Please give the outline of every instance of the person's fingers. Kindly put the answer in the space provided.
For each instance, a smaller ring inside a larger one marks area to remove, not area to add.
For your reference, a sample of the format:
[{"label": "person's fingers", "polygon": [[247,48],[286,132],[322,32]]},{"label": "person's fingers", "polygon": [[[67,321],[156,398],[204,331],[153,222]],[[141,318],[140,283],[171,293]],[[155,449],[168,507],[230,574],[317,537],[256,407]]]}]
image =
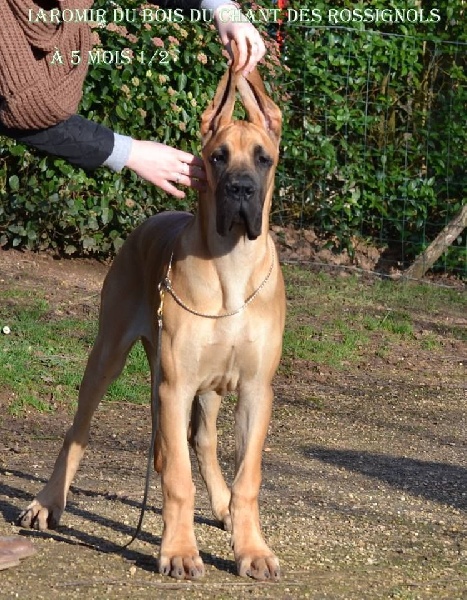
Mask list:
[{"label": "person's fingers", "polygon": [[[266,53],[266,47],[263,39],[258,35],[256,39],[252,42],[252,46],[250,62],[252,65],[251,70],[255,67],[258,62],[262,60]],[[248,69],[251,65],[248,65],[247,67]]]},{"label": "person's fingers", "polygon": [[247,38],[243,36],[238,36],[235,40],[237,44],[238,54],[238,62],[236,66],[236,72],[244,71],[248,62],[249,50]]},{"label": "person's fingers", "polygon": [[256,28],[241,11],[237,7],[232,13],[232,7],[221,5],[214,11],[214,18],[222,44],[224,45],[230,57],[229,62],[229,66],[232,62],[233,55],[230,42],[235,41],[238,49],[239,58],[236,68],[237,72],[241,70],[245,76],[252,71],[260,60],[264,57],[266,50],[265,44],[259,32]]},{"label": "person's fingers", "polygon": [[206,187],[206,178],[201,176],[199,172],[191,172],[185,175],[178,173],[174,174],[169,180],[177,186],[181,185],[193,188],[199,190],[204,190]]},{"label": "person's fingers", "polygon": [[205,172],[204,165],[203,161],[190,163],[184,162],[180,162],[178,166],[175,170],[175,172],[181,175],[188,175],[192,177],[205,178]]},{"label": "person's fingers", "polygon": [[258,35],[245,38],[246,56],[245,62],[239,61],[239,70],[241,69],[244,75],[248,75],[256,66],[258,62],[262,59],[266,52],[266,48],[263,39]]},{"label": "person's fingers", "polygon": [[191,165],[198,166],[203,166],[203,161],[200,157],[184,151],[182,150],[177,150],[177,157],[180,161],[181,162]]},{"label": "person's fingers", "polygon": [[176,186],[181,185],[187,186],[198,190],[205,189],[206,176],[203,162],[201,158],[191,154],[157,142],[133,140],[132,147],[126,166],[131,169],[139,176],[157,186],[164,191],[179,199],[185,198],[185,193]]},{"label": "person's fingers", "polygon": [[183,199],[186,195],[184,191],[175,186],[180,185],[184,185],[198,191],[203,191],[207,188],[205,182],[200,181],[196,179],[191,179],[186,177],[182,177],[179,182],[172,183],[169,181],[161,181],[153,182],[158,187],[164,191],[175,197],[179,199]]},{"label": "person's fingers", "polygon": [[241,71],[245,76],[255,68],[257,64],[264,56],[266,52],[266,46],[261,36],[251,23],[241,24],[236,23],[235,26],[225,28],[220,35],[221,41],[224,45],[230,57],[228,63],[231,64],[233,55],[230,42],[235,41],[238,49],[238,62],[236,66],[236,72]]},{"label": "person's fingers", "polygon": [[163,181],[156,180],[158,181],[152,181],[155,185],[164,191],[175,197],[179,199],[183,199],[186,195],[184,191],[180,190],[167,180],[161,180]]}]

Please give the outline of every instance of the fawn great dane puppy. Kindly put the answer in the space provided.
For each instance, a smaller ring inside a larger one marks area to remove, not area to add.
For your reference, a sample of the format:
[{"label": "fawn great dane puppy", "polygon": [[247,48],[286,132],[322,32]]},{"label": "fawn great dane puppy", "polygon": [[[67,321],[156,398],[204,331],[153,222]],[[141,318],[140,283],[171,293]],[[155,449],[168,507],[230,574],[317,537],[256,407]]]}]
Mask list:
[{"label": "fawn great dane puppy", "polygon": [[[261,479],[261,456],[271,414],[273,394],[271,382],[280,360],[285,314],[285,299],[283,279],[268,224],[281,129],[281,112],[267,95],[257,70],[247,77],[235,72],[235,61],[220,82],[215,98],[203,115],[201,131],[208,186],[199,196],[197,213],[167,212],[148,219],[129,236],[113,263],[103,285],[98,335],[88,360],[79,394],[78,408],[47,484],[18,518],[21,525],[42,530],[57,527],[66,503],[67,493],[88,441],[91,418],[111,382],[120,374],[132,345],[141,338],[152,373],[152,394],[157,400],[152,417],[156,435],[154,458],[156,470],[161,474],[163,497],[163,531],[159,559],[159,572],[181,579],[195,579],[205,575],[194,532],[194,490],[187,438],[194,448],[202,477],[206,484],[214,516],[229,530],[238,573],[259,580],[279,580],[279,562],[264,540],[260,527],[258,497]],[[218,465],[216,422],[222,396],[229,392],[238,392],[235,420],[235,475],[229,490]],[[237,89],[246,110],[247,121],[232,119]],[[163,297],[161,355],[157,358],[158,338],[157,313]]]}]

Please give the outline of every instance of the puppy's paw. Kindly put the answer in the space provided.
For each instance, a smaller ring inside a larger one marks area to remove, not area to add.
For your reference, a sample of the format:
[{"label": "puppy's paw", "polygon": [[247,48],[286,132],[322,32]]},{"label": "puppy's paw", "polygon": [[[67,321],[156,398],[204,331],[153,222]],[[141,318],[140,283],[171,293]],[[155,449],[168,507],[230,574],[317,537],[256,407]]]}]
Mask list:
[{"label": "puppy's paw", "polygon": [[280,571],[279,562],[276,556],[272,554],[266,555],[255,555],[255,553],[251,553],[251,554],[240,556],[236,558],[237,569],[238,573],[241,577],[250,577],[258,581],[267,581],[278,582],[280,579]]},{"label": "puppy's paw", "polygon": [[171,556],[165,555],[161,555],[159,559],[159,572],[164,575],[168,575],[177,579],[184,580],[182,579],[195,580],[204,577],[205,573],[204,565],[201,558],[198,554],[183,556],[185,555],[179,555]]},{"label": "puppy's paw", "polygon": [[53,504],[47,505],[36,498],[20,514],[17,520],[17,525],[27,528],[31,528],[37,530],[56,529],[58,525],[63,512],[63,508]]}]

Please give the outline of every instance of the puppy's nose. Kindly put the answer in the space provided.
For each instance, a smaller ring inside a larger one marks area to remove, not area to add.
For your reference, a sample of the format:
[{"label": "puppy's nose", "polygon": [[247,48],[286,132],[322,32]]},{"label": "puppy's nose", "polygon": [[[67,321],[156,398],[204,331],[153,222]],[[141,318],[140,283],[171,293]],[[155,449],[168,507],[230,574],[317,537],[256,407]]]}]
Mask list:
[{"label": "puppy's nose", "polygon": [[247,175],[237,176],[233,177],[227,182],[226,187],[226,191],[228,195],[234,199],[241,200],[245,199],[246,200],[250,199],[254,195],[256,191],[256,187],[255,183],[251,177]]}]

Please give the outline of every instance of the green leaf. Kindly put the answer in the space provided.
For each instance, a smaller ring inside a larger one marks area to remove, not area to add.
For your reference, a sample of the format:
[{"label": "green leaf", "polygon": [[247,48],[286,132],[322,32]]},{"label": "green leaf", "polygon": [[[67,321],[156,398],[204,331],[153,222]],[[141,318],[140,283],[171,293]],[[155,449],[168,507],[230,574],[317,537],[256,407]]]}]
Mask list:
[{"label": "green leaf", "polygon": [[19,187],[19,179],[17,175],[13,175],[8,178],[9,185],[12,191],[18,191]]},{"label": "green leaf", "polygon": [[179,75],[178,82],[178,91],[180,92],[185,89],[187,82],[187,77],[185,73],[183,72]]},{"label": "green leaf", "polygon": [[118,117],[124,121],[128,120],[127,119],[127,114],[119,104],[118,103],[115,107],[115,111]]}]

